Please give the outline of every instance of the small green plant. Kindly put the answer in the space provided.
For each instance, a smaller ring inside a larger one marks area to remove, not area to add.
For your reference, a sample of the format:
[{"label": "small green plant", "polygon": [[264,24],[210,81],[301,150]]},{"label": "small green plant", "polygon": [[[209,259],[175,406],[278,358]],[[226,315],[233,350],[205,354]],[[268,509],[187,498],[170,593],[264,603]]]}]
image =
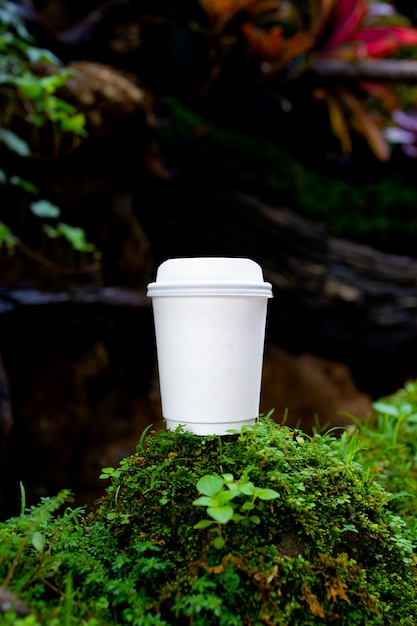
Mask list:
[{"label": "small green plant", "polygon": [[101,472],[102,472],[99,477],[99,479],[119,478],[121,472],[121,468],[114,468],[109,466],[109,467],[102,468]]},{"label": "small green plant", "polygon": [[[202,477],[197,483],[197,489],[202,495],[193,501],[193,505],[206,507],[206,511],[211,520],[205,519],[194,525],[194,529],[203,529],[215,524],[215,530],[217,534],[212,543],[218,549],[222,549],[226,543],[222,533],[222,526],[230,521],[241,522],[244,526],[250,523],[259,524],[261,519],[258,515],[253,513],[257,506],[261,509],[260,503],[255,503],[257,499],[264,501],[278,498],[280,494],[273,489],[257,487],[245,477],[235,481],[232,474],[225,474],[221,476],[208,474]],[[246,497],[245,501],[240,505],[232,500],[240,496]]]}]

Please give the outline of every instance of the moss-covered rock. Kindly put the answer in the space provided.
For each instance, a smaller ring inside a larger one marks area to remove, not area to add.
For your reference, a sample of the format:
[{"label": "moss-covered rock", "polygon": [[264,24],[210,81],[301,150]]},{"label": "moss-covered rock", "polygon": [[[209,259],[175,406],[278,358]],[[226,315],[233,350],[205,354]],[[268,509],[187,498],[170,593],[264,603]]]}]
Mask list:
[{"label": "moss-covered rock", "polygon": [[[404,522],[385,507],[390,497],[374,480],[365,477],[360,466],[349,459],[349,453],[341,452],[330,436],[310,438],[265,418],[242,433],[225,438],[199,437],[180,431],[158,433],[148,439],[146,447],[122,463],[95,517],[109,528],[121,550],[132,551],[142,544],[157,550],[157,562],[167,567],[154,571],[151,583],[138,579],[138,586],[149,599],[149,606],[169,624],[229,625],[240,624],[347,624],[417,624],[415,561],[411,545],[403,530]],[[237,487],[239,494],[232,499],[236,521],[216,522],[208,514],[208,507],[193,505],[198,493],[196,486],[201,476],[225,476],[220,492],[227,493]],[[272,499],[252,498],[250,488],[239,492],[239,485],[249,484],[258,489],[269,489],[280,494]],[[219,548],[215,540],[220,534],[222,538]]]},{"label": "moss-covered rock", "polygon": [[43,499],[37,507],[26,508],[23,498],[21,515],[0,524],[0,626],[58,626],[62,625],[107,626],[130,623],[139,626],[249,626],[338,624],[348,626],[417,625],[416,564],[413,543],[416,535],[413,509],[407,508],[405,518],[392,511],[392,495],[372,477],[379,460],[366,469],[354,460],[360,445],[357,434],[346,432],[337,439],[330,434],[310,437],[265,418],[243,431],[226,437],[199,437],[179,429],[173,432],[160,431],[143,437],[135,454],[121,461],[119,468],[104,468],[102,476],[112,481],[97,509],[85,516],[82,509],[63,508],[69,492]]}]

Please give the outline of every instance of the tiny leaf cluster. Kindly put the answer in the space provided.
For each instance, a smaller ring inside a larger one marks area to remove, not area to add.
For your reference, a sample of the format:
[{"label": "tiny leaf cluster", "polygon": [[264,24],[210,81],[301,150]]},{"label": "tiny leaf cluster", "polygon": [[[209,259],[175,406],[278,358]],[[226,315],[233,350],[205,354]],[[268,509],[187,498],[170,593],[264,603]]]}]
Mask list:
[{"label": "tiny leaf cluster", "polygon": [[[216,475],[204,475],[197,483],[197,489],[202,495],[193,501],[193,506],[206,506],[206,512],[212,519],[204,519],[193,526],[197,529],[207,528],[217,521],[216,529],[217,534],[212,543],[218,549],[224,548],[225,542],[222,533],[221,526],[231,521],[240,522],[244,525],[251,523],[259,524],[261,520],[253,511],[256,507],[256,500],[266,501],[279,497],[279,493],[273,489],[257,487],[250,481],[244,478],[235,481],[232,474],[224,474],[220,477]],[[232,501],[239,496],[246,496],[247,498],[240,507],[240,513],[236,511],[238,504]]]}]

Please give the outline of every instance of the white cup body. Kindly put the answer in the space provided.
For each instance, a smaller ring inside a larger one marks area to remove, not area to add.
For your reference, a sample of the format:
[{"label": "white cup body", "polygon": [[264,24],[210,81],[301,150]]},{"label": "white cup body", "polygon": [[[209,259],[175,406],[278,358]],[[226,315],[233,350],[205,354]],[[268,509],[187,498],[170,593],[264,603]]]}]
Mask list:
[{"label": "white cup body", "polygon": [[[174,429],[181,424],[188,430],[199,435],[224,435],[230,430],[255,423],[259,410],[268,294],[272,293],[269,284],[259,280],[259,266],[248,259],[195,258],[191,259],[172,259],[168,274],[158,272],[156,283],[149,286],[148,294],[152,294],[162,411],[168,429]],[[251,271],[256,270],[256,275],[248,276],[248,262]],[[187,262],[192,269],[187,272]],[[159,281],[160,276],[165,277],[164,281]]]}]

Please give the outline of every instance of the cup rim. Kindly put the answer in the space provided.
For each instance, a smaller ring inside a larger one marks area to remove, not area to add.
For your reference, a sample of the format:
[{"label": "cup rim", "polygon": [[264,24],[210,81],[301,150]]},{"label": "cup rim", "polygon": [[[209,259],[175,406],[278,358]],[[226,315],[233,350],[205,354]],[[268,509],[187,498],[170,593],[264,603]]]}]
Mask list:
[{"label": "cup rim", "polygon": [[249,296],[260,296],[269,298],[273,297],[271,283],[266,282],[256,283],[244,281],[224,282],[206,281],[208,282],[153,282],[147,285],[147,297],[170,296]]}]

